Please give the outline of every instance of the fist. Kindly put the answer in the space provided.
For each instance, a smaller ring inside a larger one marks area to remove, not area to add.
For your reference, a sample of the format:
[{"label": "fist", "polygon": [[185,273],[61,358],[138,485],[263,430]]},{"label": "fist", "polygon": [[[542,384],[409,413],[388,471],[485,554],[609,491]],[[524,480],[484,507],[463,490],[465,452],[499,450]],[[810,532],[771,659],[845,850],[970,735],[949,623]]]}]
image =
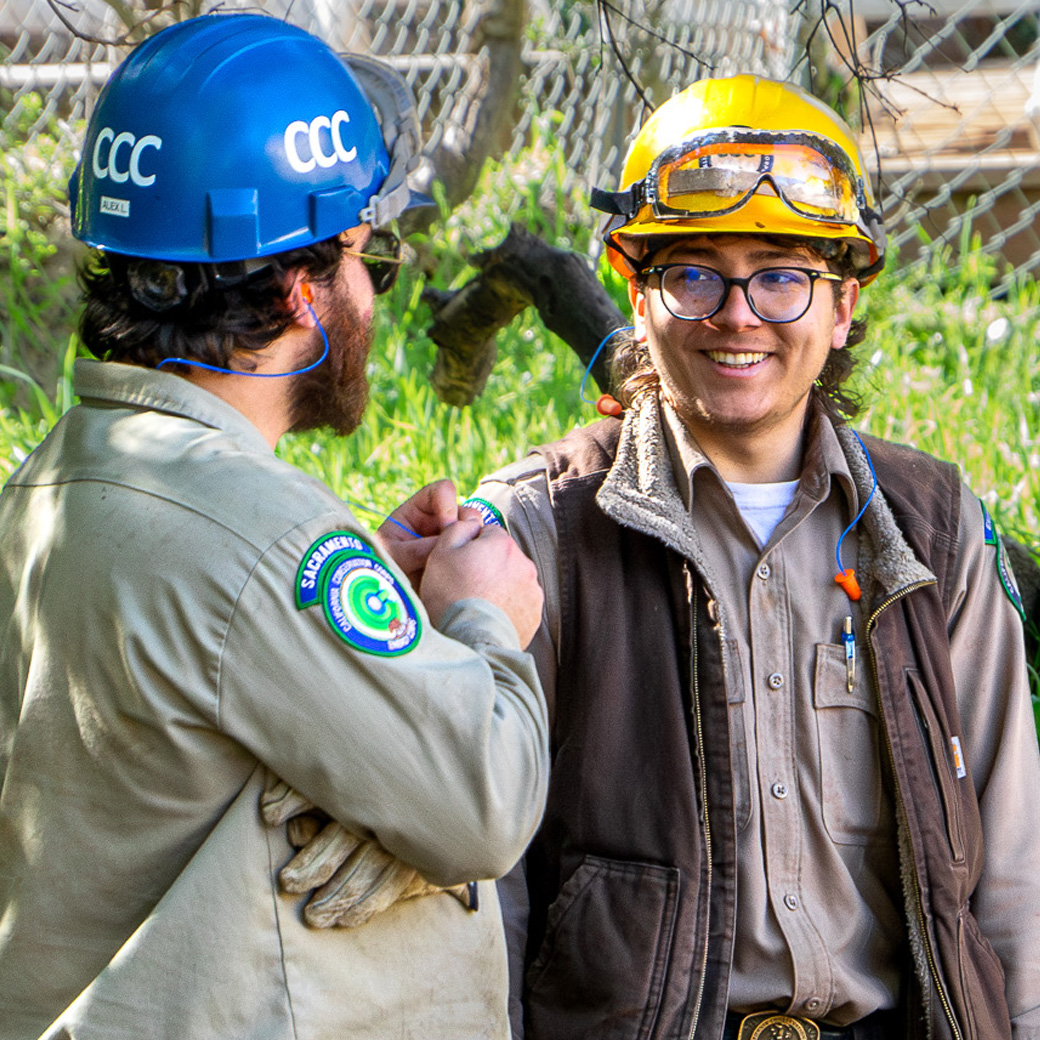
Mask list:
[{"label": "fist", "polygon": [[522,648],[529,645],[541,621],[543,595],[534,564],[502,528],[495,526],[482,527],[478,520],[462,519],[447,527],[429,554],[420,588],[420,595],[435,626],[448,606],[459,600],[474,597],[485,599],[504,611],[515,626]]}]

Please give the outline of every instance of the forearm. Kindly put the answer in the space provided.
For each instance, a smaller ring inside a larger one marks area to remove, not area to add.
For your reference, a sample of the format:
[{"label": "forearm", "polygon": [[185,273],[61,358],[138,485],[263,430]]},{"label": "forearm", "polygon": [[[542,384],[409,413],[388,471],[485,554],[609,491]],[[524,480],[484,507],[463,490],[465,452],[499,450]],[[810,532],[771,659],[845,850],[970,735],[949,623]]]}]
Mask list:
[{"label": "forearm", "polygon": [[449,884],[502,874],[520,855],[541,814],[547,775],[547,729],[541,692],[531,659],[520,651],[515,629],[504,612],[481,600],[464,601],[449,608],[441,622],[447,635],[436,630],[416,600],[417,634],[411,646],[396,654],[365,653],[348,646],[317,606],[290,614],[277,640],[261,639],[264,618],[272,616],[271,596],[282,596],[281,586],[257,579],[243,591],[225,641],[220,684],[220,726],[282,779],[357,835],[371,838],[436,884]]},{"label": "forearm", "polygon": [[[496,692],[479,730],[486,750],[479,762],[485,783],[467,786],[465,803],[457,805],[456,841],[467,841],[479,848],[486,861],[483,868],[455,878],[435,877],[423,869],[424,876],[443,885],[474,878],[497,878],[508,872],[521,857],[540,822],[544,810],[549,771],[547,715],[534,660],[515,644],[515,631],[504,613],[482,600],[464,600],[453,605],[441,620],[442,633],[477,652],[490,670]],[[512,632],[512,645],[506,645],[506,632]],[[475,761],[478,757],[477,749],[470,749]],[[450,841],[444,852],[450,854]]]}]

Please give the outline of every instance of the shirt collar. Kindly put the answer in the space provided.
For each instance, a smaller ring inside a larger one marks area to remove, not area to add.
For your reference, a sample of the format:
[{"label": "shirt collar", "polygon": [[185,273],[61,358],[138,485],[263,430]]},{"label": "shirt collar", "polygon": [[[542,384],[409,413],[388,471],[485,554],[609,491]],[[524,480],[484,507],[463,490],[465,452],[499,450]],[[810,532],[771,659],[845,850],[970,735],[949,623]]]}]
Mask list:
[{"label": "shirt collar", "polygon": [[[859,509],[859,498],[854,480],[833,423],[814,393],[809,401],[807,445],[800,478],[799,492],[807,495],[813,503],[823,501],[830,493],[832,480],[837,481],[853,514]],[[678,490],[688,510],[692,507],[696,472],[706,468],[721,480],[711,461],[703,452],[670,403],[661,399],[662,426]]]},{"label": "shirt collar", "polygon": [[[595,498],[605,513],[620,524],[652,536],[690,560],[711,589],[717,584],[688,504],[684,504],[678,484],[681,478],[689,486],[691,473],[711,466],[679,423],[670,430],[677,444],[689,451],[690,471],[673,463],[667,444],[668,418],[663,415],[658,395],[642,395],[626,413],[615,460]],[[864,515],[859,541],[861,581],[867,602],[874,603],[918,581],[935,581],[935,577],[918,561],[901,532],[881,489],[877,488]],[[836,426],[821,405],[814,403],[803,475],[822,475],[813,493],[827,496],[834,481],[844,491],[850,509],[858,510],[873,486],[871,463],[855,433],[845,425]],[[808,501],[801,507],[809,511],[814,505]]]},{"label": "shirt collar", "polygon": [[257,427],[238,410],[217,396],[174,374],[135,365],[81,358],[74,361],[73,390],[83,402],[97,401],[178,415],[234,436],[252,450],[268,453],[273,452]]}]

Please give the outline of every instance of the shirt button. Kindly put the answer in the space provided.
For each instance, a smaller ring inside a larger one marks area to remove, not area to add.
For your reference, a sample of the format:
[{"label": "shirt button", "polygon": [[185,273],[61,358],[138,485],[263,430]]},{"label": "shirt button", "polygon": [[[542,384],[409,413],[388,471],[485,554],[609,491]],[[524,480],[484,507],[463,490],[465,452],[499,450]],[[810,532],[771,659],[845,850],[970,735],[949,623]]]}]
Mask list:
[{"label": "shirt button", "polygon": [[768,684],[771,689],[777,690],[783,687],[785,681],[783,675],[778,672],[773,672],[768,678]]},{"label": "shirt button", "polygon": [[814,1013],[820,1006],[820,999],[813,997],[807,1000],[805,1004],[807,1010]]},{"label": "shirt button", "polygon": [[771,791],[774,797],[778,799],[783,799],[787,797],[788,793],[788,786],[782,782],[775,782],[772,786]]},{"label": "shirt button", "polygon": [[792,911],[797,910],[800,904],[797,896],[793,894],[789,894],[784,897],[784,903],[787,908]]},{"label": "shirt button", "polygon": [[768,564],[763,562],[759,566],[756,573],[759,578],[763,580],[767,580],[771,574],[771,570]]}]

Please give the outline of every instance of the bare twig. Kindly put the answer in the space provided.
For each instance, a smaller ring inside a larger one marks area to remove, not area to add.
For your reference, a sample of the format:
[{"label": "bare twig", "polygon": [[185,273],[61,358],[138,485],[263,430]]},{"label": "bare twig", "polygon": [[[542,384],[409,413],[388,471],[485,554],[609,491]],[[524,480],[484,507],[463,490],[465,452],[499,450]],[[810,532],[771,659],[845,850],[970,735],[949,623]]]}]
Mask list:
[{"label": "bare twig", "polygon": [[[151,10],[135,10],[135,3],[122,0],[104,0],[105,4],[113,11],[125,28],[124,32],[111,36],[103,36],[88,32],[73,22],[68,15],[82,14],[82,9],[68,0],[47,0],[48,6],[67,30],[75,37],[86,42],[112,47],[123,47],[137,44],[160,28],[200,13],[200,5],[189,0],[170,0]],[[207,9],[207,13],[219,10],[223,5],[218,2]]]},{"label": "bare twig", "polygon": [[[885,191],[884,171],[875,122],[878,110],[894,121],[904,114],[883,88],[884,83],[897,83],[938,106],[958,111],[957,106],[933,97],[918,84],[902,78],[906,66],[872,67],[860,54],[862,42],[856,39],[854,0],[844,10],[837,0],[798,0],[791,9],[793,17],[800,17],[806,25],[801,37],[802,54],[794,63],[794,71],[813,65],[812,51],[819,39],[826,38],[830,46],[828,56],[843,76],[842,91],[847,92],[855,86],[861,126],[873,143],[875,171],[879,191]],[[620,19],[650,38],[707,68],[712,69],[703,59],[643,22],[622,10],[610,0],[595,0],[601,24],[601,50],[604,38],[622,71],[648,109],[654,109],[645,84],[633,70],[623,51],[612,20]],[[905,41],[920,35],[916,21],[922,15],[936,17],[936,9],[925,0],[890,0]]]}]

